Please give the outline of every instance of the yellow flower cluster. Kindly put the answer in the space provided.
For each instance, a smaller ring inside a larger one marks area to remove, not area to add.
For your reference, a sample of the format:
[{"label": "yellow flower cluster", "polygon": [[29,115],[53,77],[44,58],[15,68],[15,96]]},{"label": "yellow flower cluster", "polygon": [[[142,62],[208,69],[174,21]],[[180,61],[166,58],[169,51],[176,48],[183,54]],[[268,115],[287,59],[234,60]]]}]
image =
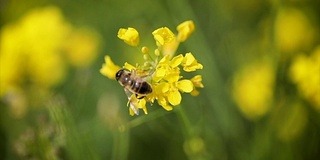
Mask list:
[{"label": "yellow flower cluster", "polygon": [[[154,52],[154,55],[150,55],[148,47],[144,46],[141,47],[141,51],[144,56],[145,63],[142,65],[137,64],[136,67],[126,62],[123,68],[132,72],[134,72],[139,79],[143,79],[150,84],[152,88],[152,93],[142,96],[137,93],[128,93],[128,103],[130,115],[138,114],[138,110],[141,109],[147,114],[147,110],[146,106],[147,102],[154,103],[155,99],[158,103],[158,104],[168,111],[173,110],[172,106],[176,106],[180,104],[182,99],[181,93],[189,93],[194,96],[198,95],[199,91],[195,88],[203,88],[202,79],[202,75],[197,75],[190,79],[184,79],[181,73],[181,69],[186,72],[192,72],[203,68],[202,64],[198,63],[198,62],[191,52],[184,54],[186,55],[180,54],[173,57],[174,54],[180,42],[185,41],[191,34],[194,30],[194,23],[191,21],[186,21],[177,26],[178,33],[177,37],[171,30],[166,27],[162,27],[152,32],[153,35],[156,42],[157,48]],[[125,29],[121,28],[118,33],[119,38],[129,45],[134,46],[139,46],[139,34],[137,30],[133,28]],[[114,64],[111,60],[109,56],[105,56],[105,63],[100,70],[101,73],[111,79],[115,79],[116,74],[121,67]],[[130,77],[133,79],[137,77]],[[133,87],[132,85],[127,87]]]},{"label": "yellow flower cluster", "polygon": [[[25,92],[34,92],[38,96],[44,93],[48,93],[50,89],[63,81],[65,76],[68,64],[77,67],[87,67],[97,56],[100,40],[98,34],[92,30],[87,28],[76,28],[66,21],[58,8],[54,6],[46,6],[48,7],[34,9],[24,15],[19,21],[10,24],[6,24],[1,28],[0,33],[0,98],[6,102],[14,111],[13,115],[17,117],[22,117],[28,104],[27,100],[32,94]],[[37,100],[42,98],[36,97]]]},{"label": "yellow flower cluster", "polygon": [[296,56],[293,60],[293,62],[290,68],[290,70],[289,75],[292,81],[297,84],[297,87],[300,93],[319,111],[320,111],[320,46],[318,46],[310,56],[306,56],[302,54]]}]

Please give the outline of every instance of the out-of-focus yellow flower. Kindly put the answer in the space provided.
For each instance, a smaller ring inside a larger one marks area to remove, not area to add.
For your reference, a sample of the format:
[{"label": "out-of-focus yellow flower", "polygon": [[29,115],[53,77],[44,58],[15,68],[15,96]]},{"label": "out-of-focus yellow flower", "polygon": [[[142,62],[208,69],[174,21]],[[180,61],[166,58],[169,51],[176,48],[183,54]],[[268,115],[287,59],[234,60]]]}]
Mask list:
[{"label": "out-of-focus yellow flower", "polygon": [[183,42],[194,32],[195,28],[193,21],[189,20],[187,21],[186,21],[177,26],[178,34],[177,39],[182,42]]},{"label": "out-of-focus yellow flower", "polygon": [[[65,21],[59,9],[53,6],[52,6],[32,10],[23,16],[20,20],[15,23],[4,25],[0,32],[0,80],[0,97],[11,107],[23,106],[18,104],[29,104],[29,98],[33,98],[33,94],[40,94],[34,92],[41,91],[47,94],[51,88],[62,82],[65,76],[66,64],[61,53],[62,53],[64,43],[72,28],[70,24]],[[22,117],[27,110],[26,105],[23,107],[14,108],[17,110],[21,110],[21,112],[18,111],[12,112],[17,118]],[[23,90],[28,87],[29,92]],[[32,101],[32,103],[38,103],[33,101]],[[16,92],[17,90],[22,92]]]},{"label": "out-of-focus yellow flower", "polygon": [[118,66],[113,63],[110,57],[111,56],[106,55],[108,56],[105,56],[105,63],[103,64],[101,70],[100,68],[100,73],[107,77],[111,79],[115,79],[116,72],[120,70],[122,68]]},{"label": "out-of-focus yellow flower", "polygon": [[7,26],[6,26],[1,30],[0,37],[0,97],[3,97],[7,92],[13,88],[16,88],[17,84],[21,83],[20,82],[20,78],[18,77],[21,77],[23,71],[23,67],[21,67],[24,63],[23,59],[21,59],[21,52],[19,52],[21,44],[19,43],[15,43],[20,39],[16,38],[20,35],[14,31],[16,31],[15,27]]},{"label": "out-of-focus yellow flower", "polygon": [[[173,42],[179,42],[175,40],[175,36],[167,27],[163,27],[156,30],[152,33],[157,44],[158,48],[154,52],[155,59],[150,55],[147,47],[143,46],[141,50],[143,54],[145,62],[142,66],[138,64],[134,66],[126,62],[123,68],[131,71],[131,75],[136,76],[130,78],[139,78],[139,81],[144,80],[150,84],[152,88],[152,92],[146,95],[139,95],[139,93],[126,93],[128,97],[128,104],[130,107],[130,115],[138,114],[138,109],[143,109],[146,115],[147,113],[146,102],[154,103],[155,101],[166,110],[169,111],[173,109],[173,106],[177,106],[181,103],[182,99],[181,93],[192,93],[194,96],[199,94],[199,91],[196,91],[195,88],[203,88],[202,79],[200,75],[196,76],[192,79],[182,79],[180,67],[183,67],[186,72],[191,72],[203,68],[202,64],[198,63],[197,61],[190,51],[184,55],[180,54],[174,57],[172,53],[168,54],[162,50],[164,46]],[[105,63],[100,71],[102,74],[112,79],[120,68],[108,69],[114,67],[108,67],[108,62],[112,66],[115,64],[106,61],[110,61],[108,55]],[[186,29],[187,25],[192,22],[187,22],[178,28],[182,32],[186,32],[182,34],[190,34],[191,29]],[[185,35],[185,40],[189,35]],[[112,72],[108,73],[106,72],[112,70]]]},{"label": "out-of-focus yellow flower", "polygon": [[[86,41],[81,41],[84,36],[80,36],[78,31],[73,32],[73,27],[66,21],[58,8],[53,6],[47,6],[49,7],[37,8],[32,10],[24,15],[20,20],[15,23],[10,24],[6,24],[1,28],[0,35],[0,98],[6,102],[10,107],[21,110],[21,112],[17,111],[13,115],[18,118],[22,117],[27,110],[26,106],[23,107],[19,104],[27,104],[32,106],[47,99],[52,88],[61,83],[65,77],[67,66],[63,53],[67,47],[70,52],[77,54],[76,58],[79,63],[79,59],[84,58],[88,61],[92,61],[93,58],[83,54],[85,52],[95,52],[91,44],[97,42],[93,39]],[[71,38],[73,42],[69,44],[68,42],[71,32],[76,37]],[[71,47],[72,44],[76,49]],[[81,53],[77,49],[81,49]],[[83,60],[81,63],[84,64]]]},{"label": "out-of-focus yellow flower", "polygon": [[191,157],[197,157],[197,155],[202,154],[206,151],[206,144],[204,139],[199,136],[194,136],[188,139],[188,140],[184,142],[183,147],[185,153]]},{"label": "out-of-focus yellow flower", "polygon": [[309,48],[311,45],[314,38],[315,32],[306,15],[301,11],[297,9],[289,8],[280,11],[277,17],[277,19],[275,23],[275,37],[278,44],[282,52],[290,52],[302,49]]},{"label": "out-of-focus yellow flower", "polygon": [[66,35],[69,31],[69,24],[65,22],[58,8],[54,7],[47,7],[45,8],[33,10],[27,14],[17,23],[4,26],[1,30],[0,54],[1,68],[1,82],[3,81],[6,83],[1,84],[1,95],[5,94],[8,90],[8,86],[15,87],[19,86],[21,81],[23,81],[25,75],[29,76],[30,80],[39,86],[47,88],[52,86],[60,82],[64,76],[65,65],[63,63],[62,59],[57,51],[63,42]]},{"label": "out-of-focus yellow flower", "polygon": [[119,38],[129,45],[134,46],[138,46],[140,41],[139,34],[137,30],[133,28],[129,27],[128,29],[120,28],[118,32],[118,38]]},{"label": "out-of-focus yellow flower", "polygon": [[275,77],[273,69],[270,63],[263,62],[265,63],[252,64],[247,66],[236,74],[233,81],[233,97],[238,106],[240,110],[247,118],[251,119],[255,119],[265,115],[268,111],[272,102],[273,96],[273,88]]},{"label": "out-of-focus yellow flower", "polygon": [[98,56],[98,52],[100,41],[99,35],[94,30],[86,28],[81,28],[75,30],[70,33],[70,37],[67,38],[65,42],[66,57],[73,66],[78,67],[86,67],[90,65],[96,58]]},{"label": "out-of-focus yellow flower", "polygon": [[[19,73],[20,79],[24,75],[29,75],[30,80],[37,84],[47,88],[59,83],[63,79],[65,67],[62,58],[57,51],[64,41],[70,29],[69,24],[65,22],[58,8],[54,7],[47,7],[45,8],[33,10],[27,14],[15,25],[7,25],[8,29],[4,29],[3,32],[8,32],[3,34],[7,35],[5,39],[1,40],[1,56],[8,56],[11,60],[9,61],[17,61],[20,63],[13,68],[20,68],[25,74]],[[15,41],[11,41],[10,38],[15,39]],[[10,55],[17,55],[13,56]]]},{"label": "out-of-focus yellow flower", "polygon": [[156,40],[158,46],[163,46],[164,44],[171,43],[174,39],[175,41],[175,36],[172,31],[168,28],[167,27],[164,27],[157,29],[151,33],[153,34],[155,40]]},{"label": "out-of-focus yellow flower", "polygon": [[289,75],[293,82],[297,84],[298,89],[303,96],[312,103],[313,106],[319,111],[320,111],[320,46],[318,46],[313,53],[309,56],[308,56],[301,54],[297,55],[293,60],[293,62],[290,68],[290,70]]}]

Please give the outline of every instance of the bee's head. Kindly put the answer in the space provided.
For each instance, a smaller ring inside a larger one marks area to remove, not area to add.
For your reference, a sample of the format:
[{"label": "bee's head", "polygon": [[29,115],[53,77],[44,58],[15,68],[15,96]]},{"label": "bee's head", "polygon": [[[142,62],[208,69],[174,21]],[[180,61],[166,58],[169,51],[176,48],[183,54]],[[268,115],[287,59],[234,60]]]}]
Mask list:
[{"label": "bee's head", "polygon": [[124,69],[120,69],[116,74],[116,76],[115,76],[117,81],[118,81],[125,71]]}]

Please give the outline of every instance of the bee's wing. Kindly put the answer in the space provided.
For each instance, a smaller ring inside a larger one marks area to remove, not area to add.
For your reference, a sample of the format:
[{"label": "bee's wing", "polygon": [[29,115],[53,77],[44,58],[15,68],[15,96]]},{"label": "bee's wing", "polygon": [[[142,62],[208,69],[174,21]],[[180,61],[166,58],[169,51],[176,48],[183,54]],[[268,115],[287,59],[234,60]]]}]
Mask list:
[{"label": "bee's wing", "polygon": [[130,106],[130,107],[136,115],[139,115],[139,110],[138,106],[136,106],[132,103],[131,98],[131,96],[134,94],[127,89],[125,87],[124,89],[128,99],[128,103]]},{"label": "bee's wing", "polygon": [[128,102],[130,103],[130,107],[133,111],[135,114],[135,115],[139,115],[139,108],[132,103]]},{"label": "bee's wing", "polygon": [[130,90],[125,87],[124,89],[125,93],[130,101],[130,97],[131,97],[133,93],[131,92],[130,91]]}]

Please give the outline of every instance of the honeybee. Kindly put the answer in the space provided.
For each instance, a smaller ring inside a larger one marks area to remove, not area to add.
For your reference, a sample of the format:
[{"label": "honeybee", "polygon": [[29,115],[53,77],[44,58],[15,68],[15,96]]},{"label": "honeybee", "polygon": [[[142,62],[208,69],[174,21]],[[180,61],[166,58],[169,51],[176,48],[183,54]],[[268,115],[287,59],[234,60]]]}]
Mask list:
[{"label": "honeybee", "polygon": [[[125,69],[120,69],[116,74],[116,80],[121,84],[119,85],[123,86],[130,103],[130,98],[132,94],[135,94],[138,99],[142,99],[143,98],[152,92],[152,88],[151,86],[143,77],[137,76],[135,70],[132,70],[131,72]],[[138,115],[138,108],[137,108],[134,106],[130,105],[131,109]]]}]

